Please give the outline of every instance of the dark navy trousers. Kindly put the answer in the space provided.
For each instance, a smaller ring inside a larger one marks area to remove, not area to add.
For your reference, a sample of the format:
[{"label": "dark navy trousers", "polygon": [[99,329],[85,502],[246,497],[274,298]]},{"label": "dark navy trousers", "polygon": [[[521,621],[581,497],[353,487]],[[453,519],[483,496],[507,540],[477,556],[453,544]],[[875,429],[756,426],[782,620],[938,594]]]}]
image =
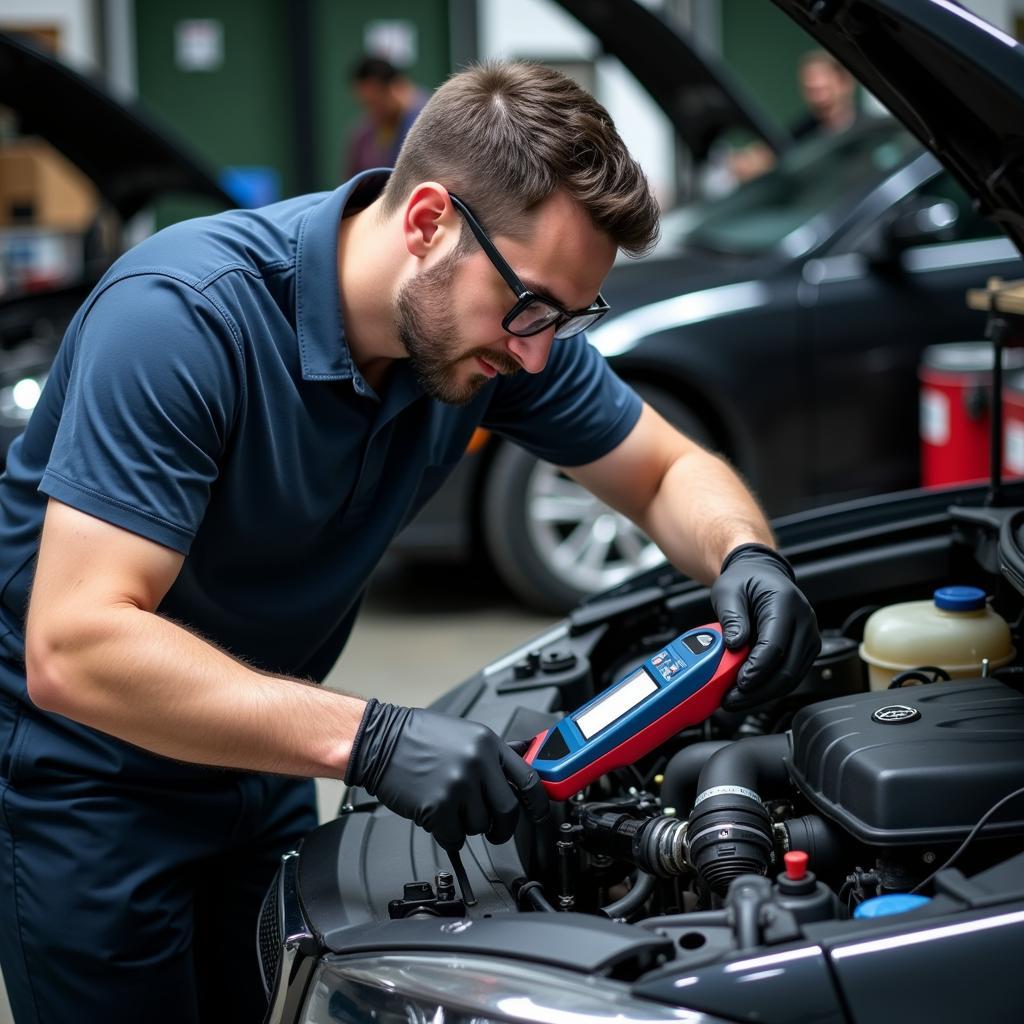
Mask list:
[{"label": "dark navy trousers", "polygon": [[258,908],[282,856],[317,824],[312,781],[197,767],[170,761],[0,694],[0,960],[16,1024],[85,1024],[227,1022],[260,1024],[266,1006],[255,957]]}]

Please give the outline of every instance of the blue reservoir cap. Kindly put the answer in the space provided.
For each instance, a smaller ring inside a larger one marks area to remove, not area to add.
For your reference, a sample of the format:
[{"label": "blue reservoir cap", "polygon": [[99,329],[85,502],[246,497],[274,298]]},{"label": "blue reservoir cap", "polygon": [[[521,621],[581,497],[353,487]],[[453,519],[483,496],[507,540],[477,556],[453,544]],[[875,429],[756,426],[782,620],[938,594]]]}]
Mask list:
[{"label": "blue reservoir cap", "polygon": [[[930,902],[930,898],[921,895],[896,893],[884,895],[869,899],[860,904],[854,911],[854,917],[864,919],[877,918],[904,913],[924,905]],[[970,588],[955,588],[959,589],[972,589]]]},{"label": "blue reservoir cap", "polygon": [[979,588],[968,586],[947,586],[934,591],[934,603],[937,608],[950,611],[974,611],[984,609],[986,601],[986,592]]}]

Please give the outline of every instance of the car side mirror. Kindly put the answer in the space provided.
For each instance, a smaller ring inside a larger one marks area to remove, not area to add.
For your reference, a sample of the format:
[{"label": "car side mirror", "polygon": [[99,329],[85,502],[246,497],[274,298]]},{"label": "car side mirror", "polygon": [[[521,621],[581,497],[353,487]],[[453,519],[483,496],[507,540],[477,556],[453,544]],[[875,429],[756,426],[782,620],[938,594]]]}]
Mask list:
[{"label": "car side mirror", "polygon": [[955,203],[947,199],[925,196],[920,196],[912,199],[902,205],[897,215],[889,224],[885,232],[886,251],[891,258],[914,246],[949,241],[955,238],[956,225],[959,218],[959,210]]}]

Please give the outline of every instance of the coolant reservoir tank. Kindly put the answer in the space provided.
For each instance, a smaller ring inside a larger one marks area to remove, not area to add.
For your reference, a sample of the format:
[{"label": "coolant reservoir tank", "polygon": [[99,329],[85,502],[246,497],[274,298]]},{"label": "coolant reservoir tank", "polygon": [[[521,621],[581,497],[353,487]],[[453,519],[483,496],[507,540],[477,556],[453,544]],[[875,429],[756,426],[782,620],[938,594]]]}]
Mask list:
[{"label": "coolant reservoir tank", "polygon": [[950,586],[936,590],[932,600],[905,602],[881,608],[872,614],[866,622],[860,654],[868,666],[871,690],[885,690],[894,676],[903,671],[923,666],[938,666],[946,670],[952,678],[968,678],[981,675],[983,659],[988,658],[991,670],[1010,662],[1015,654],[1008,625],[1004,619],[987,605],[985,591],[974,587]]}]

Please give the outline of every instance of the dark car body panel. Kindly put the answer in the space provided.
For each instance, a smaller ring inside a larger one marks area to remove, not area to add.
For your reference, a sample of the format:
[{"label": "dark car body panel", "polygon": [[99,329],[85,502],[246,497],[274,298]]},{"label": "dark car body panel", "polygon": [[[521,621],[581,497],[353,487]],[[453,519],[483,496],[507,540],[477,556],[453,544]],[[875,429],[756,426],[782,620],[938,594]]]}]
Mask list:
[{"label": "dark car body panel", "polygon": [[[899,922],[867,921],[807,927],[809,942],[760,950],[748,957],[686,969],[665,969],[664,976],[635,986],[637,994],[692,1009],[767,1024],[874,1024],[885,1021],[927,1020],[931,1024],[958,1024],[982,1014],[985,1020],[1011,1021],[1024,1003],[1024,977],[1015,965],[1024,933],[1024,903],[1005,899],[1005,892],[996,911],[972,910],[940,896],[928,909],[900,916]],[[1024,861],[1017,857],[1015,885],[1024,884]],[[937,965],[963,964],[964,970],[938,970]]]},{"label": "dark car body panel", "polygon": [[798,944],[753,954],[745,959],[692,968],[684,973],[677,970],[666,971],[666,977],[634,986],[634,992],[652,999],[684,1006],[688,1009],[729,1016],[730,1019],[756,1021],[760,1024],[847,1024],[848,1020],[827,959],[819,945]]},{"label": "dark car body panel", "polygon": [[[829,949],[829,958],[853,1021],[865,1024],[872,1022],[920,1019],[924,1006],[929,1023],[953,1024],[980,1017],[988,1021],[1018,1019],[1024,1002],[1024,974],[1020,971],[1018,951],[1024,946],[1024,903],[1007,901],[1005,893],[990,907],[939,919],[907,921],[865,934],[859,941],[838,942]],[[1018,864],[1018,889],[1024,878],[1024,864]]]}]

